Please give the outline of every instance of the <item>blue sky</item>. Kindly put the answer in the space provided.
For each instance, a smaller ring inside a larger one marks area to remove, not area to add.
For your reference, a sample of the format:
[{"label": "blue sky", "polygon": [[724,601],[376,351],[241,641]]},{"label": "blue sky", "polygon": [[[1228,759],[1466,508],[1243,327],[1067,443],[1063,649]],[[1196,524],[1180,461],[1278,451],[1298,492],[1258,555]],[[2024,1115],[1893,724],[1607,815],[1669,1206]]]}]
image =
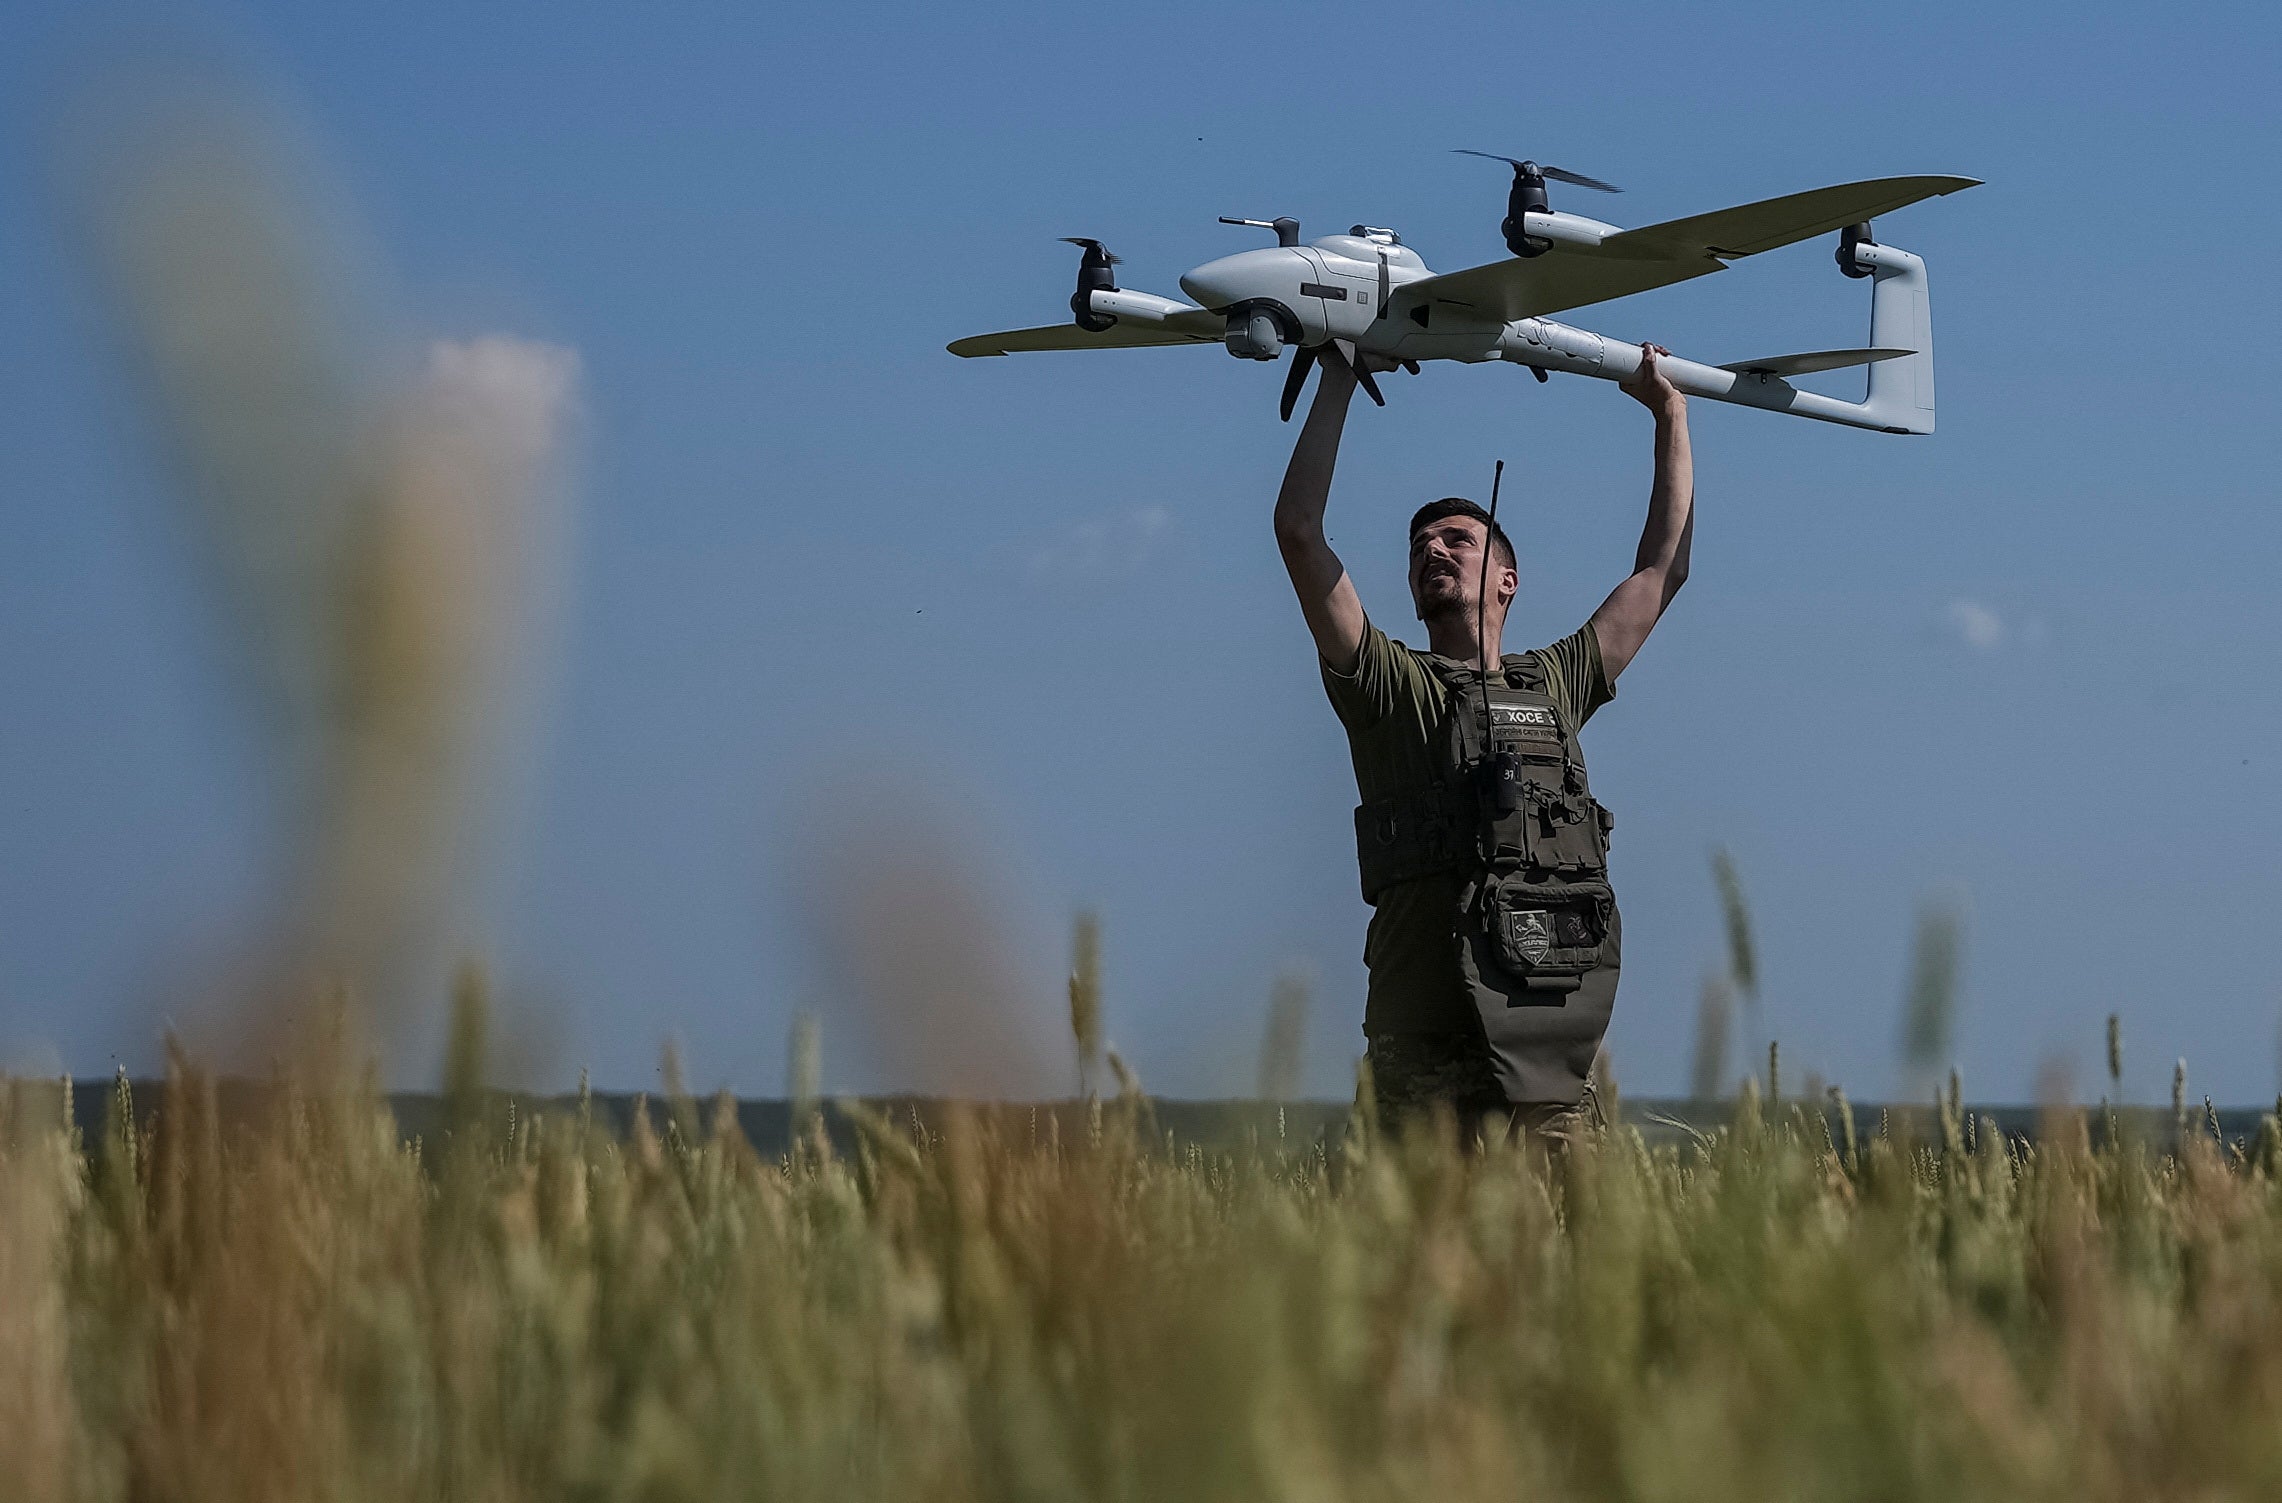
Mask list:
[{"label": "blue sky", "polygon": [[[2224,1102],[2275,1092],[2282,1006],[2276,487],[2277,305],[2261,253],[2282,238],[2272,79],[2282,28],[2272,8],[1475,7],[273,6],[96,10],[37,0],[13,10],[0,60],[0,1040],[20,1064],[148,1067],[157,1021],[261,903],[269,852],[262,752],[228,686],[219,616],[184,550],[173,480],[56,205],[52,122],[82,71],[119,43],[164,34],[260,79],[356,202],[403,317],[441,336],[506,332],[575,349],[585,376],[577,549],[549,719],[523,752],[513,837],[462,930],[521,1010],[547,1078],[639,1087],[672,1032],[698,1084],[776,1091],[793,1013],[821,1013],[830,1086],[940,1085],[927,1060],[852,1021],[819,930],[817,870],[932,843],[971,883],[1040,1055],[1060,1059],[1057,992],[1073,910],[1104,915],[1110,1034],[1155,1089],[1208,1095],[1248,1088],[1272,977],[1291,966],[1314,977],[1307,1083],[1342,1094],[1359,1041],[1362,978],[1346,755],[1271,544],[1267,512],[1293,433],[1273,419],[1280,374],[1204,350],[955,362],[948,339],[1058,318],[1075,263],[1058,235],[1097,234],[1126,258],[1125,284],[1171,293],[1183,268],[1254,242],[1214,216],[1297,214],[1309,233],[1391,223],[1439,270],[1497,257],[1504,176],[1452,146],[1527,154],[1622,183],[1629,194],[1570,206],[1632,224],[1862,176],[1953,171],[1989,184],[1879,223],[1931,264],[1941,432],[1906,441],[1696,404],[1699,523],[1691,584],[1586,738],[1598,792],[1615,809],[1628,964],[1610,1047],[1628,1089],[1668,1092],[1684,1082],[1699,978],[1721,953],[1707,851],[1734,851],[1759,920],[1766,1024],[1793,1070],[1889,1090],[1912,920],[1929,899],[1969,915],[1958,1053],[1971,1093],[2021,1099],[2052,1060],[2095,1082],[2104,1015],[2123,1014],[2132,1093],[2160,1099],[2176,1055]],[[1501,369],[1431,368],[1352,421],[1330,525],[1378,621],[1408,629],[1400,525],[1421,499],[1480,491],[1501,456],[1523,579],[1515,639],[1570,631],[1627,566],[1648,482],[1646,419],[1610,387]],[[1868,298],[1815,242],[1575,319],[1714,361],[1858,341]],[[432,1030],[406,1044],[396,1078],[432,1077]]]}]

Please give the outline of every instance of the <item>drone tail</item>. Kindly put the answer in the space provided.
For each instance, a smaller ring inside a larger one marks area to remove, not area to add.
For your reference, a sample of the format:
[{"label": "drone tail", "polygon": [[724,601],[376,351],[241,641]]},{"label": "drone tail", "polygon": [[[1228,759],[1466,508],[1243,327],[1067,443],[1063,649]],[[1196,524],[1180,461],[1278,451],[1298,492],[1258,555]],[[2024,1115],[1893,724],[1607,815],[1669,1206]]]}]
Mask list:
[{"label": "drone tail", "polygon": [[[1935,423],[1932,333],[1926,267],[1920,256],[1870,240],[1867,224],[1857,224],[1842,236],[1839,265],[1851,277],[1873,279],[1871,329],[1867,348],[1817,351],[1711,367],[1666,354],[1658,365],[1678,389],[1690,395],[1892,434],[1932,434]],[[1639,369],[1641,347],[1631,347],[1539,316],[1510,323],[1500,337],[1497,352],[1501,358],[1536,368],[1623,381]],[[1867,393],[1861,402],[1848,401],[1792,385],[1791,376],[1868,365]]]},{"label": "drone tail", "polygon": [[1931,435],[1935,425],[1933,345],[1927,275],[1924,261],[1912,253],[1866,241],[1853,247],[1854,261],[1873,277],[1870,347],[1906,350],[1908,354],[1870,365],[1867,394],[1861,406],[1866,424],[1894,432]]}]

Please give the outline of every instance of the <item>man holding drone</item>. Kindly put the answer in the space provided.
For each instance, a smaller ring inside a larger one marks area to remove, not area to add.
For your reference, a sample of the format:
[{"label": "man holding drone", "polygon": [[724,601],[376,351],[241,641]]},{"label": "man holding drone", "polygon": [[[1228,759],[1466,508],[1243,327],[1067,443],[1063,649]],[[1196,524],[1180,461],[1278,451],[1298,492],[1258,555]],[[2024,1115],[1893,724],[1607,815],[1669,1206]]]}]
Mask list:
[{"label": "man holding drone", "polygon": [[[1597,1115],[1588,1078],[1612,1009],[1620,960],[1619,918],[1606,867],[1609,813],[1590,796],[1577,737],[1684,581],[1689,553],[1692,477],[1683,393],[1888,434],[1932,434],[1935,415],[1929,291],[1923,259],[1872,237],[1872,218],[1978,185],[1973,178],[1926,174],[1843,183],[1630,229],[1551,208],[1549,181],[1612,193],[1614,185],[1525,159],[1469,151],[1510,165],[1503,259],[1438,274],[1390,228],[1363,224],[1303,244],[1297,218],[1222,220],[1275,233],[1277,243],[1208,260],[1179,278],[1189,303],[1116,285],[1114,255],[1085,237],[1069,323],[970,336],[947,346],[964,359],[1037,351],[1219,344],[1233,357],[1272,363],[1290,349],[1280,410],[1288,420],[1312,370],[1324,375],[1276,504],[1277,535],[1351,747],[1361,799],[1356,819],[1363,894],[1376,910],[1364,951],[1370,980],[1365,1026],[1379,1098],[1399,1114],[1435,1100],[1557,1134]],[[1655,415],[1655,481],[1635,567],[1578,632],[1536,652],[1500,658],[1498,642],[1517,583],[1512,547],[1489,511],[1453,497],[1422,508],[1411,520],[1409,583],[1430,650],[1398,645],[1372,626],[1321,525],[1345,416],[1356,386],[1384,404],[1371,373],[1432,360],[1513,364],[1616,381]],[[1835,231],[1838,270],[1871,285],[1870,342],[1710,366],[1611,341],[1552,316],[1711,275],[1735,261]],[[1791,378],[1866,366],[1862,401],[1801,389]]]},{"label": "man holding drone", "polygon": [[1621,386],[1654,414],[1654,480],[1634,568],[1574,634],[1535,652],[1500,657],[1502,630],[1518,584],[1512,545],[1490,511],[1457,497],[1428,503],[1410,521],[1408,582],[1429,650],[1398,644],[1371,623],[1322,526],[1339,443],[1358,377],[1346,361],[1328,361],[1275,505],[1276,537],[1317,647],[1325,686],[1349,738],[1361,801],[1355,815],[1363,894],[1375,909],[1366,940],[1368,1059],[1380,1108],[1399,1120],[1443,1102],[1469,1124],[1494,1114],[1535,1134],[1562,1140],[1599,1121],[1590,1072],[1613,1008],[1621,956],[1620,922],[1606,867],[1610,814],[1591,797],[1577,738],[1686,579],[1692,534],[1693,481],[1685,399],[1659,367],[1660,346],[1643,345],[1639,372]]}]

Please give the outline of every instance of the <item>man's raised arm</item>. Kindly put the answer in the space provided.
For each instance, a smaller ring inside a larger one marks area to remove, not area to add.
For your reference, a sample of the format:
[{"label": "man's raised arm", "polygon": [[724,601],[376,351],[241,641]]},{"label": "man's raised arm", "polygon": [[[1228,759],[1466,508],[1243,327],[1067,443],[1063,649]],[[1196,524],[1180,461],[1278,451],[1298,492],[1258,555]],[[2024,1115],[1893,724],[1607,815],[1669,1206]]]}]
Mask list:
[{"label": "man's raised arm", "polygon": [[1345,364],[1328,359],[1320,364],[1319,385],[1290,460],[1275,508],[1275,535],[1305,618],[1323,660],[1333,671],[1345,674],[1355,670],[1367,621],[1356,590],[1325,536],[1323,521],[1343,426],[1357,381]]},{"label": "man's raised arm", "polygon": [[1616,587],[1591,617],[1606,677],[1612,682],[1632,660],[1687,577],[1693,528],[1693,472],[1685,399],[1658,367],[1656,356],[1670,352],[1645,344],[1640,369],[1620,387],[1649,409],[1655,418],[1654,471],[1648,514],[1636,556],[1634,573]]}]

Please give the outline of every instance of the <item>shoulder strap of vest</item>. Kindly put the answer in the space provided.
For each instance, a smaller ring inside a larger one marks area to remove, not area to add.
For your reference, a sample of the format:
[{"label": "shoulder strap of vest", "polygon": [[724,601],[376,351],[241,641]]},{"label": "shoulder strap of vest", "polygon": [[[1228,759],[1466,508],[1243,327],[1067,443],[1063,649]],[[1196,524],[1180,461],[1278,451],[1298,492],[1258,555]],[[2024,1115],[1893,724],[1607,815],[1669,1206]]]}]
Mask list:
[{"label": "shoulder strap of vest", "polygon": [[1473,685],[1476,681],[1476,673],[1472,666],[1434,653],[1419,653],[1419,657],[1432,675],[1443,683],[1446,688],[1454,690]]},{"label": "shoulder strap of vest", "polygon": [[[1505,654],[1501,659],[1499,671],[1508,686],[1536,691],[1543,690],[1548,677],[1538,653]],[[1471,687],[1478,682],[1478,673],[1472,663],[1455,660],[1434,653],[1419,653],[1429,670],[1449,688]]]},{"label": "shoulder strap of vest", "polygon": [[1547,687],[1548,678],[1542,660],[1537,653],[1506,654],[1500,662],[1508,686],[1540,693]]}]

